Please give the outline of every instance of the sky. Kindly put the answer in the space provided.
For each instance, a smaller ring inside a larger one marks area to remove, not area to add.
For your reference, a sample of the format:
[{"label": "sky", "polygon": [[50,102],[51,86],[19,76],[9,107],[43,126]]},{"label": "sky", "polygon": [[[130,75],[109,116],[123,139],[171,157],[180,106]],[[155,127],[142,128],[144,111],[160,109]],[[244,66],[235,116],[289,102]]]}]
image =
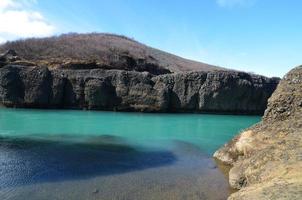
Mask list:
[{"label": "sky", "polygon": [[0,0],[0,43],[12,40],[31,37],[42,37],[71,32],[103,32],[121,34],[153,47],[187,58],[215,65],[264,75],[281,77],[292,68],[302,64],[302,0],[296,0],[171,0]]}]

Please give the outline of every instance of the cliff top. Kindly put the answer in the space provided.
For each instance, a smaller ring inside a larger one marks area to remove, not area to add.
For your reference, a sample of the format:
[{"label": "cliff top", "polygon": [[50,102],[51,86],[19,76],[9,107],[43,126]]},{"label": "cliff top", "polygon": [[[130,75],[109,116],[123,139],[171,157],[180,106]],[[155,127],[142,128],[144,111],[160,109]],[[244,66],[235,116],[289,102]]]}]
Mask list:
[{"label": "cliff top", "polygon": [[81,34],[71,33],[45,38],[34,38],[9,42],[6,43],[0,46],[0,52],[5,52],[11,49],[15,51],[19,57],[26,60],[26,61],[49,65],[59,65],[68,63],[70,67],[74,63],[94,65],[95,64],[105,66],[108,68],[128,69],[133,67],[134,65],[143,67],[136,71],[151,71],[146,68],[155,68],[155,70],[161,70],[158,74],[173,72],[188,71],[211,71],[225,69],[220,67],[215,66],[182,58],[178,56],[147,46],[127,37],[111,34],[99,33]]}]

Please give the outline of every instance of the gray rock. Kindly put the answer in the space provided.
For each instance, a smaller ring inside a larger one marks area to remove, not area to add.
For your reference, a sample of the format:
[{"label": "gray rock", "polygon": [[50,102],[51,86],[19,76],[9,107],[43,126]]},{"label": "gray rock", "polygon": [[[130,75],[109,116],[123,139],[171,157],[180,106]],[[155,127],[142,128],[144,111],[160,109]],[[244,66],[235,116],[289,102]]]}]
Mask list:
[{"label": "gray rock", "polygon": [[60,108],[68,108],[129,111],[162,112],[204,112],[258,114],[263,113],[266,107],[267,100],[275,89],[278,83],[279,79],[272,79],[240,72],[228,71],[204,72],[186,72],[160,75],[156,76],[147,72],[126,71],[122,70],[86,69],[77,70],[73,69],[58,69],[50,70],[45,67],[31,67],[8,65],[0,69],[0,76],[2,77],[0,83],[0,89],[1,103],[6,106],[27,107]]},{"label": "gray rock", "polygon": [[20,60],[20,59],[17,55],[17,53],[13,50],[9,49],[11,50],[7,50],[5,53],[1,54],[0,55],[0,67],[4,66],[9,63],[12,62]]}]

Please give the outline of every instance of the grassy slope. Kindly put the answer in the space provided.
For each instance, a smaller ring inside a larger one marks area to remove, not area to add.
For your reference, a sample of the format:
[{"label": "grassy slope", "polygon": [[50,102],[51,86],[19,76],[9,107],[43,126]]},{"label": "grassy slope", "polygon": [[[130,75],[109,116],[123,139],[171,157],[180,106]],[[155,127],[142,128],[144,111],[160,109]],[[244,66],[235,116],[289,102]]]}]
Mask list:
[{"label": "grassy slope", "polygon": [[151,63],[154,63],[173,72],[184,71],[210,71],[224,69],[219,67],[182,58],[147,46],[127,37],[110,34],[98,33],[92,33],[90,34],[65,34],[60,36],[44,38],[39,39],[35,38],[10,42],[4,44],[0,46],[0,52],[3,52],[9,49],[14,49],[20,57],[30,61],[49,60],[53,60],[59,62],[65,59],[74,60],[90,61],[93,60],[102,63],[109,63],[110,55],[117,54],[126,54],[136,59],[142,58]]}]

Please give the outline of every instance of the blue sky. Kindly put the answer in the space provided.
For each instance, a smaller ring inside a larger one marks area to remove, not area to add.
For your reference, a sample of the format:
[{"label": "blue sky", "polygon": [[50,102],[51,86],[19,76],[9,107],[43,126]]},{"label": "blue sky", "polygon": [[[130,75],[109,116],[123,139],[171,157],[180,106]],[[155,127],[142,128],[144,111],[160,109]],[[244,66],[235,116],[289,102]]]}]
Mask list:
[{"label": "blue sky", "polygon": [[[0,0],[0,41],[3,41],[27,37],[37,37],[70,32],[108,32],[126,35],[150,46],[176,54],[183,57],[221,66],[271,76],[282,76],[293,67],[302,64],[302,1],[296,0],[213,0],[132,0],[21,0]],[[23,12],[24,16],[19,19],[14,16],[14,24],[20,24],[20,30],[7,25],[9,20],[1,20],[1,15],[5,16],[8,11]]]}]

